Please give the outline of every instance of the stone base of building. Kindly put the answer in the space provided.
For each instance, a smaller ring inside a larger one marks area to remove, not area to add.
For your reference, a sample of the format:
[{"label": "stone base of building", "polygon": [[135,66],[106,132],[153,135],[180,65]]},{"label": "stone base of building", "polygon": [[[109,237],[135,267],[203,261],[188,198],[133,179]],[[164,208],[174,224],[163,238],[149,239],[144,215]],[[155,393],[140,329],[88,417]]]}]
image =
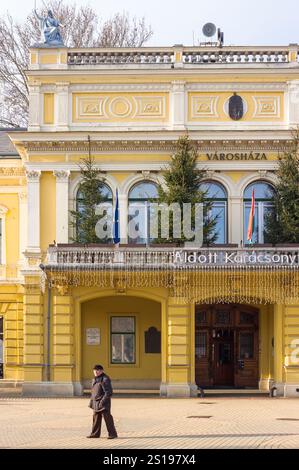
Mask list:
[{"label": "stone base of building", "polygon": [[75,392],[75,387],[73,382],[24,382],[22,389],[22,396],[27,397],[70,397],[74,396]]},{"label": "stone base of building", "polygon": [[273,391],[273,396],[282,397],[284,396],[284,391],[285,383],[281,382],[273,382],[272,385]]},{"label": "stone base of building", "polygon": [[274,383],[273,379],[260,379],[259,384],[259,390],[264,391],[270,391]]},{"label": "stone base of building", "polygon": [[284,387],[284,397],[294,397],[299,398],[299,384],[285,384]]},{"label": "stone base of building", "polygon": [[23,384],[23,381],[11,380],[1,379],[0,382],[0,389],[8,389],[17,388],[21,388]]},{"label": "stone base of building", "polygon": [[198,388],[196,384],[173,384],[161,383],[160,388],[160,396],[170,398],[177,398],[181,397],[184,398],[193,397],[197,397],[198,395]]},{"label": "stone base of building", "polygon": [[273,386],[275,391],[274,396],[283,397],[292,397],[299,398],[299,382],[298,384],[279,382],[281,383],[275,382],[274,381]]},{"label": "stone base of building", "polygon": [[[132,391],[136,390],[140,391],[145,390],[150,390],[157,391],[159,390],[161,381],[158,379],[126,379],[128,380],[120,379],[116,379],[112,377],[112,385],[114,390],[128,390]],[[88,380],[83,380],[82,385],[84,390],[90,390],[91,386],[92,379]]]}]

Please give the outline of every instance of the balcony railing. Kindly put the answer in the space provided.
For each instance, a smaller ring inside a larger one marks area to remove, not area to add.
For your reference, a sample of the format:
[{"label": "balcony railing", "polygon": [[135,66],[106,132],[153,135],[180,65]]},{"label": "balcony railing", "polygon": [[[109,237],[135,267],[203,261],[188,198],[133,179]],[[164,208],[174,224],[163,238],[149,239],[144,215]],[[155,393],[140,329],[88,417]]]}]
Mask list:
[{"label": "balcony railing", "polygon": [[177,46],[165,48],[154,47],[130,48],[107,48],[79,49],[72,49],[68,51],[68,65],[75,66],[146,66],[152,65],[174,67],[194,65],[233,64],[286,64],[292,62],[298,62],[298,45],[289,45],[291,46],[273,47],[255,47],[233,46],[218,47],[216,46],[197,46],[189,47]]},{"label": "balcony railing", "polygon": [[220,247],[200,248],[202,249],[167,247],[129,247],[113,248],[97,246],[58,246],[49,246],[46,264],[48,268],[69,269],[128,269],[178,269],[212,269],[216,267],[227,268],[268,268],[288,268],[295,269],[299,268],[299,246],[292,245],[281,247],[252,247],[248,248]]}]

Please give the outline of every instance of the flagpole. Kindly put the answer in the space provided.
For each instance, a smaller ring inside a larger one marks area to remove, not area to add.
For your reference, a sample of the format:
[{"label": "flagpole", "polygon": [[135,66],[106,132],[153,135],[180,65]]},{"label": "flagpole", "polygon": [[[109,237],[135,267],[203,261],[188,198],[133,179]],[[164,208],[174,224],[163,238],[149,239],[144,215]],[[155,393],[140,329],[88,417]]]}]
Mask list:
[{"label": "flagpole", "polygon": [[114,214],[113,229],[113,239],[115,247],[115,248],[119,248],[120,240],[120,235],[119,216],[119,204],[118,191],[118,187],[116,190],[116,198]]},{"label": "flagpole", "polygon": [[255,208],[255,195],[254,188],[252,191],[251,206],[248,224],[247,234],[247,238],[249,245],[252,245],[253,243],[252,239],[254,231],[254,226]]}]

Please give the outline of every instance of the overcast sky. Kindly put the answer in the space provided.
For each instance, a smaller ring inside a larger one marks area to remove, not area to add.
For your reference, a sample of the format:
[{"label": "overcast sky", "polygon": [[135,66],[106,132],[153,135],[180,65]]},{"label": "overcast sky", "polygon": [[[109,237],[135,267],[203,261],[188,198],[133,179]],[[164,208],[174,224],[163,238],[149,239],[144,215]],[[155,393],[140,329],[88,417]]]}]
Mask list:
[{"label": "overcast sky", "polygon": [[[74,3],[93,6],[100,16],[104,19],[116,12],[125,10],[129,12],[131,16],[144,17],[154,30],[154,35],[148,45],[166,45],[171,46],[176,44],[193,45],[193,38],[203,40],[201,29],[205,22],[213,22],[225,32],[225,45],[286,45],[299,42],[299,0],[176,0],[111,0],[107,1],[97,0],[78,0]],[[20,20],[25,18],[28,13],[34,6],[34,0],[0,0],[0,15],[4,14],[8,10],[10,14]],[[42,5],[42,0],[36,0],[38,7]]]}]

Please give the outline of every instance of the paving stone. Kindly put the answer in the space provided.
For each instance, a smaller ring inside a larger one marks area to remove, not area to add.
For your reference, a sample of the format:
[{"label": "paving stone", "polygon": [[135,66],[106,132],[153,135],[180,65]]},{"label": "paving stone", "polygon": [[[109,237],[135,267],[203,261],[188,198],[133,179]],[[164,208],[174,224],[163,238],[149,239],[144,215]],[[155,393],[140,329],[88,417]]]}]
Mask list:
[{"label": "paving stone", "polygon": [[[0,398],[0,448],[105,448],[118,449],[131,448],[160,449],[173,448],[177,449],[208,448],[237,448],[246,449],[299,448],[299,421],[278,420],[277,418],[299,419],[299,400],[290,398],[240,397],[217,397],[207,406],[204,399],[173,399],[142,397],[135,398],[115,397],[112,403],[112,411],[119,436],[117,440],[107,440],[107,432],[103,421],[102,438],[91,440],[86,438],[91,429],[92,412],[88,408],[88,398],[44,399],[9,396]],[[212,416],[208,419],[191,419],[187,416],[206,416]]]}]

